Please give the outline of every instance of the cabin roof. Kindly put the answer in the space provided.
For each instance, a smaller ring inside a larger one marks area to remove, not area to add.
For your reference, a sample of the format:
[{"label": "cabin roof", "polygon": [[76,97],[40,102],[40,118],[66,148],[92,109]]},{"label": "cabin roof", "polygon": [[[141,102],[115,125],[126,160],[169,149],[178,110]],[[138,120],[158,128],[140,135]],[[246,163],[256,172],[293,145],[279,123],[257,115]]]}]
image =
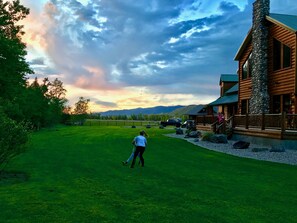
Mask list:
[{"label": "cabin roof", "polygon": [[238,101],[238,94],[233,94],[229,95],[226,95],[221,97],[214,101],[209,104],[209,106],[216,106],[220,105],[229,104],[237,103]]},{"label": "cabin roof", "polygon": [[236,74],[221,74],[220,80],[220,84],[222,82],[238,82],[238,75]]},{"label": "cabin roof", "polygon": [[281,26],[293,32],[296,32],[297,30],[297,16],[295,15],[278,14],[274,13],[270,13],[270,15],[265,17],[267,18],[266,19],[271,22]]},{"label": "cabin roof", "polygon": [[201,110],[207,106],[205,105],[198,105],[194,107],[185,114],[186,115],[196,115],[201,112]]},{"label": "cabin roof", "polygon": [[238,92],[238,83],[236,84],[227,91],[226,90],[225,95],[228,95],[233,94]]},{"label": "cabin roof", "polygon": [[[274,13],[270,13],[269,16],[266,16],[266,20],[271,22],[288,30],[292,32],[297,32],[297,16],[295,15],[278,14]],[[241,45],[236,54],[234,60],[239,61],[247,45],[249,44],[252,39],[252,29],[250,29],[242,44]]]}]

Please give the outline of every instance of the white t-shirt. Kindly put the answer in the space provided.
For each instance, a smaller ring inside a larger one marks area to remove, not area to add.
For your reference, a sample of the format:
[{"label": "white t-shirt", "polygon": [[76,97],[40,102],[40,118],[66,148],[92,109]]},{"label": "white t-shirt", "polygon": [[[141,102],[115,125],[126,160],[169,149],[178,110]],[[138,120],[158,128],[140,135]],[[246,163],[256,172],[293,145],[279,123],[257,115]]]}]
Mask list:
[{"label": "white t-shirt", "polygon": [[140,146],[145,147],[147,143],[147,141],[145,137],[141,135],[140,135],[136,137],[135,136],[134,141],[136,146]]}]

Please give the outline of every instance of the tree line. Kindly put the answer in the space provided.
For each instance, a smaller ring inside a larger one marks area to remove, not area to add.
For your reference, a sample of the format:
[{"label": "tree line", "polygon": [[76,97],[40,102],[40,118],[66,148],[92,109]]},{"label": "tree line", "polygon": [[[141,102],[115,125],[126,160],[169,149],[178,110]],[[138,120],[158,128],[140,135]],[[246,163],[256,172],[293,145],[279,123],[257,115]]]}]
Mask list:
[{"label": "tree line", "polygon": [[38,130],[43,127],[47,127],[61,122],[65,122],[70,119],[72,114],[75,114],[75,119],[79,120],[85,116],[88,110],[88,104],[89,100],[80,97],[73,110],[66,106],[67,100],[65,97],[66,93],[63,82],[57,79],[50,81],[47,77],[40,81],[36,77],[33,82],[29,82],[27,76],[34,73],[25,58],[27,54],[25,43],[21,42],[24,34],[23,27],[19,22],[25,18],[29,13],[29,9],[20,4],[20,0],[6,1],[0,0],[0,172],[4,168],[8,161],[20,153],[24,151],[28,136],[29,131],[34,130]]},{"label": "tree line", "polygon": [[[141,114],[121,115],[101,115],[98,113],[92,113],[94,114],[90,114],[86,117],[89,119],[111,120],[130,120],[149,121],[165,121],[170,118],[172,118],[172,115],[168,114]],[[187,118],[183,115],[180,117],[184,120]]]}]

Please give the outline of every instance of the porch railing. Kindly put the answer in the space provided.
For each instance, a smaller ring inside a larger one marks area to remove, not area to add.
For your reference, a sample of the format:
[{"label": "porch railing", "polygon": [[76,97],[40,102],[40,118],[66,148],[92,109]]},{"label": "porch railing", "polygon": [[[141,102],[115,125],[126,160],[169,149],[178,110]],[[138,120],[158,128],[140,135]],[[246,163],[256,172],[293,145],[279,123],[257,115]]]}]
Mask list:
[{"label": "porch railing", "polygon": [[[283,131],[290,130],[297,131],[297,114],[291,114],[281,113],[279,114],[257,114],[235,115],[231,118],[230,122],[232,123],[233,128],[237,128],[236,127],[248,129],[254,128],[263,130],[267,129],[271,129]],[[196,124],[199,125],[207,125],[216,126],[217,124],[217,117],[213,115],[208,115],[204,116],[198,116],[196,119]],[[216,128],[212,128],[213,130],[218,129]]]},{"label": "porch railing", "polygon": [[206,125],[211,125],[217,121],[217,116],[213,115],[205,115],[203,116],[196,116],[196,124],[205,126]]},{"label": "porch railing", "polygon": [[235,115],[234,117],[233,126],[236,127],[244,127],[245,129],[254,128],[255,128],[263,130],[268,129],[272,129],[284,131],[289,130],[297,130],[297,114],[290,114],[282,113],[280,114],[264,114],[256,115],[252,114],[240,115]]}]

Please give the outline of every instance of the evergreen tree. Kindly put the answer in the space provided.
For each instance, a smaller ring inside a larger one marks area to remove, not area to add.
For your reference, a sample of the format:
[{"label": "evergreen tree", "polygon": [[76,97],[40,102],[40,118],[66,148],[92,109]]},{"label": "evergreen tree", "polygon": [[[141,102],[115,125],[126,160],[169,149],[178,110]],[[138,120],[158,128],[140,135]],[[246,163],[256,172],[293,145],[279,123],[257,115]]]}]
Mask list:
[{"label": "evergreen tree", "polygon": [[0,98],[5,102],[9,101],[13,103],[15,98],[21,96],[24,90],[26,83],[26,75],[32,73],[33,73],[25,59],[26,53],[26,46],[21,40],[22,35],[24,34],[22,25],[17,25],[19,21],[25,18],[29,13],[29,9],[21,5],[19,0],[17,0],[10,2],[0,0]]}]

